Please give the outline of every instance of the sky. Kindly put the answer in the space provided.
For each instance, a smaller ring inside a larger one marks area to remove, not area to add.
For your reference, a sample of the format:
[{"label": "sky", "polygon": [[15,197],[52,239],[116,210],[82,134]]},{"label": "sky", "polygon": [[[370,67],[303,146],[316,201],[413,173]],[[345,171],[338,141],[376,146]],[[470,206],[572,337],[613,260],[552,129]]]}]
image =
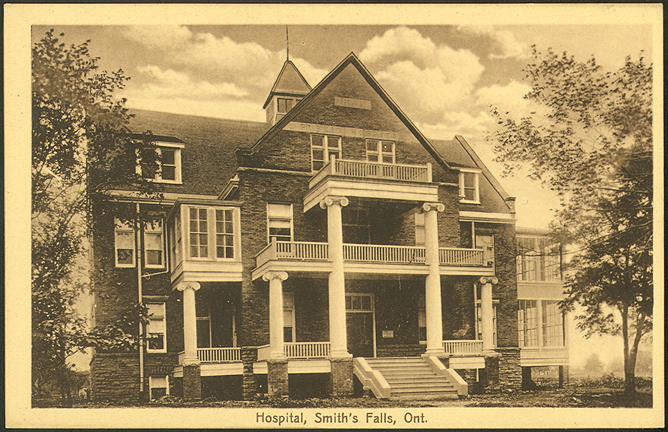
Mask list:
[{"label": "sky", "polygon": [[[635,58],[643,51],[646,58],[652,57],[651,27],[637,25],[405,26],[289,26],[289,56],[313,87],[350,52],[355,52],[385,89],[425,135],[431,138],[451,139],[455,134],[464,135],[509,194],[516,197],[518,226],[547,227],[558,202],[556,196],[531,179],[521,170],[511,177],[501,176],[501,165],[495,162],[492,147],[484,138],[495,126],[488,109],[493,105],[518,117],[535,110],[523,97],[529,89],[523,71],[533,44],[541,51],[551,48],[558,52],[566,51],[582,61],[593,55],[606,70],[621,67],[627,54]],[[266,121],[262,105],[286,57],[286,26],[226,25],[222,26],[58,26],[54,30],[65,33],[65,43],[79,43],[90,39],[90,52],[99,58],[100,69],[122,70],[131,78],[123,92],[131,108],[223,118]],[[620,351],[615,342],[605,338],[584,341],[571,326],[574,351],[591,352]],[[36,42],[49,27],[34,26],[32,37]]]}]

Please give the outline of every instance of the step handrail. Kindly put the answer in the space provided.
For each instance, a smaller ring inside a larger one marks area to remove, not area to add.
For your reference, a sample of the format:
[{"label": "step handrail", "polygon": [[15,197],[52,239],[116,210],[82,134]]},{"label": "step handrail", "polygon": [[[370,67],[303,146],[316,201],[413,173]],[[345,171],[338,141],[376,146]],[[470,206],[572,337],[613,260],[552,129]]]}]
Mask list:
[{"label": "step handrail", "polygon": [[445,377],[453,386],[456,389],[458,396],[463,397],[468,395],[468,385],[464,379],[453,369],[445,367],[441,360],[434,356],[426,356],[425,359],[432,371],[441,376]]},{"label": "step handrail", "polygon": [[389,399],[391,392],[391,388],[390,386],[380,372],[372,368],[365,359],[361,357],[353,358],[353,368],[355,374],[361,381],[365,389],[370,389],[378,399]]}]

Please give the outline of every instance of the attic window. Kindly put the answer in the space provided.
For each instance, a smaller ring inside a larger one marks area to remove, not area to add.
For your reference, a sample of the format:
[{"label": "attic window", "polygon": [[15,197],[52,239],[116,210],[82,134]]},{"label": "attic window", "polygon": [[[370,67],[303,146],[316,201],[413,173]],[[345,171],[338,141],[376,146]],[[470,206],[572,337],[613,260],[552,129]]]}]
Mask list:
[{"label": "attic window", "polygon": [[459,194],[461,203],[480,204],[479,185],[479,175],[480,171],[476,169],[471,169],[461,168],[459,175]]},{"label": "attic window", "polygon": [[181,152],[183,145],[170,143],[157,143],[153,146],[145,147],[137,151],[137,174],[158,183],[182,184],[181,159]]},{"label": "attic window", "polygon": [[300,98],[278,97],[276,99],[276,112],[274,124],[278,121],[298,103],[302,99]]}]

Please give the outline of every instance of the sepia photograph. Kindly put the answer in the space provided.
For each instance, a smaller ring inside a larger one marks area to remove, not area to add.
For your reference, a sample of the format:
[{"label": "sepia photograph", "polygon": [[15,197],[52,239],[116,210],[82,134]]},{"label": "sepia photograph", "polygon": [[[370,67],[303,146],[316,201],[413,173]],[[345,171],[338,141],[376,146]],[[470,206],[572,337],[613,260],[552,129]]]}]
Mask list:
[{"label": "sepia photograph", "polygon": [[[32,5],[36,20],[23,19],[20,49],[22,94],[21,173],[27,184],[23,196],[25,266],[5,269],[22,277],[5,292],[23,291],[25,307],[20,317],[26,343],[6,350],[28,350],[21,382],[28,398],[21,415],[43,416],[42,426],[72,425],[62,416],[115,416],[104,425],[127,425],[120,417],[149,415],[162,420],[147,427],[201,426],[178,412],[214,413],[216,427],[284,428],[357,427],[452,427],[455,414],[476,427],[504,425],[491,414],[501,407],[507,419],[519,408],[536,408],[536,419],[515,425],[541,426],[539,410],[577,409],[568,426],[603,409],[641,424],[663,425],[663,300],[663,158],[661,5],[561,6],[551,22],[549,7],[524,7],[522,22],[504,5],[477,7],[441,8],[442,20],[424,19],[427,6],[414,5],[377,23],[356,20],[353,9],[365,14],[389,9],[380,5],[331,6],[342,15],[328,21],[325,4],[308,15],[308,6],[223,5],[134,5],[143,12],[130,19],[117,7],[100,5],[97,21],[62,5]],[[170,14],[165,20],[149,18],[151,12]],[[21,331],[7,321],[8,334]]]}]

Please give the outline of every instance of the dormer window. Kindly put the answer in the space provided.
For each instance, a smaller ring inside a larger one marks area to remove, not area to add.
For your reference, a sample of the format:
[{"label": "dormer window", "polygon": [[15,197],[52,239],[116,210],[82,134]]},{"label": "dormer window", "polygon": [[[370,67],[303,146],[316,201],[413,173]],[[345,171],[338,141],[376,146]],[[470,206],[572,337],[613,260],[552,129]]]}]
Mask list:
[{"label": "dormer window", "polygon": [[479,185],[479,177],[480,171],[476,169],[471,169],[461,168],[459,175],[459,194],[461,203],[478,204],[480,203]]},{"label": "dormer window", "polygon": [[182,184],[181,155],[181,151],[184,145],[169,143],[158,143],[154,146],[142,148],[138,153],[137,168],[137,174],[158,183]]}]

